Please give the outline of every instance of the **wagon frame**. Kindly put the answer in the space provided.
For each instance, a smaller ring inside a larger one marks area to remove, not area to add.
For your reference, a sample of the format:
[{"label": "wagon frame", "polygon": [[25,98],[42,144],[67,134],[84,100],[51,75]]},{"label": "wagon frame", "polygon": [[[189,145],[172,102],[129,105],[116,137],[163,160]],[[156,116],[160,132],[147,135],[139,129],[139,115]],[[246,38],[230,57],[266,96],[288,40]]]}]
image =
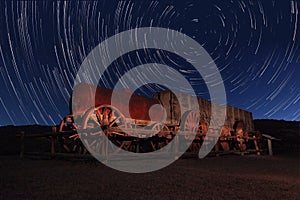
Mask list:
[{"label": "wagon frame", "polygon": [[[117,104],[111,105],[112,89],[100,88],[85,84],[81,84],[74,89],[72,96],[75,96],[80,101],[75,101],[75,111],[73,114],[75,120],[80,130],[78,135],[89,151],[102,152],[107,152],[108,146],[98,139],[104,136],[110,140],[112,144],[119,147],[118,151],[123,150],[134,152],[143,152],[147,153],[161,149],[167,145],[175,138],[181,138],[180,142],[186,142],[188,151],[193,152],[198,152],[204,141],[207,143],[217,143],[215,149],[218,150],[220,145],[224,149],[222,143],[237,140],[237,137],[229,137],[221,135],[220,127],[215,129],[208,125],[213,122],[210,120],[212,102],[198,98],[195,103],[195,97],[189,99],[189,95],[179,94],[179,98],[189,105],[183,114],[178,109],[179,102],[176,96],[170,91],[161,91],[154,94],[154,98],[152,99],[133,94],[133,98],[135,102],[141,109],[133,108],[137,117],[128,116],[128,113],[121,113],[125,110],[122,102],[122,98],[131,93],[118,91],[119,101]],[[240,119],[244,119],[247,126],[246,132],[252,129],[252,114],[246,111],[227,106],[226,121],[230,121],[230,127],[233,123],[234,115]],[[155,104],[159,104],[166,109],[165,117],[166,120],[163,122],[145,118],[145,113],[149,113],[150,107]],[[104,110],[109,110],[107,111],[115,117],[108,121],[108,117],[104,120]],[[177,147],[172,147],[174,151],[186,151]],[[197,110],[192,109],[196,102],[199,106]],[[217,142],[220,136],[223,140],[221,144]],[[243,136],[245,141],[250,139],[248,136]],[[145,100],[146,108],[141,106]],[[96,103],[96,106],[89,107],[88,105],[92,105]],[[178,146],[179,141],[173,141]],[[129,105],[126,109],[131,109]],[[232,116],[227,114],[232,112]]]},{"label": "wagon frame", "polygon": [[[193,140],[195,136],[195,125],[190,122],[195,120],[196,115],[196,111],[187,111],[183,116],[183,121],[179,124],[165,124],[155,121],[139,120],[135,119],[127,118],[115,107],[110,105],[105,104],[105,105],[96,106],[89,109],[84,113],[79,121],[83,123],[79,126],[84,133],[79,136],[82,138],[85,145],[89,150],[95,152],[99,152],[102,144],[102,151],[104,151],[103,146],[105,146],[97,136],[103,136],[107,137],[115,144],[119,142],[119,148],[129,151],[138,152],[143,151],[138,147],[141,147],[141,143],[147,143],[151,147],[151,151],[154,151],[160,149],[166,145],[173,139],[179,130],[182,136],[188,141]],[[99,121],[95,123],[95,117],[91,117],[97,110],[107,108],[115,112],[116,116],[116,120],[112,123],[107,126],[108,127],[103,127]],[[97,142],[93,141],[88,141],[86,136],[96,136],[94,140],[98,140]],[[198,135],[198,137],[202,137],[206,135]],[[114,138],[119,140],[113,141]],[[198,124],[196,126],[198,129]],[[117,123],[116,121],[120,121]]]}]

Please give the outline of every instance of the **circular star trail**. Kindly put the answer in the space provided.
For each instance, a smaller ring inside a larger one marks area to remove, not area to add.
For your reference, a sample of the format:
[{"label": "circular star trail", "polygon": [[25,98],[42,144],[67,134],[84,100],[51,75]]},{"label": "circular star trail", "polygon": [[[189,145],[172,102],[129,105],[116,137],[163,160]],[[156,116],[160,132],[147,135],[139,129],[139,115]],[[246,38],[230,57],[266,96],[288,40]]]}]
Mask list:
[{"label": "circular star trail", "polygon": [[[214,60],[220,71],[224,81],[229,105],[252,111],[254,118],[266,118],[292,120],[300,120],[300,55],[299,10],[300,4],[295,0],[286,1],[276,0],[237,0],[225,1],[221,0],[179,1],[164,2],[152,1],[134,1],[58,2],[0,1],[0,80],[1,84],[0,97],[0,125],[8,125],[35,124],[52,125],[57,124],[63,116],[69,113],[69,103],[75,75],[84,59],[100,42],[117,33],[137,27],[163,27],[179,31],[193,38],[203,46]],[[209,98],[207,90],[201,77],[195,73],[185,60],[168,52],[150,49],[130,53],[119,58],[110,66],[111,70],[107,72],[107,79],[98,84],[105,87],[113,87],[117,79],[129,69],[142,63],[165,63],[179,71],[189,80],[199,97]],[[148,95],[160,86],[151,86],[140,89],[139,93]]]}]

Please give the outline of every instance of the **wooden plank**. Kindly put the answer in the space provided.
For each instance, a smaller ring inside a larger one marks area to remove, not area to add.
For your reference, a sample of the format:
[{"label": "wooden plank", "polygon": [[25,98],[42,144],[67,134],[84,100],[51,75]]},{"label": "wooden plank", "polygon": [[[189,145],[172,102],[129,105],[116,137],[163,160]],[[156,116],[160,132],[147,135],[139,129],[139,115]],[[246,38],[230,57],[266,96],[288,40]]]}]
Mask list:
[{"label": "wooden plank", "polygon": [[254,136],[253,135],[255,148],[257,155],[261,155],[260,154],[259,148],[256,136]]}]

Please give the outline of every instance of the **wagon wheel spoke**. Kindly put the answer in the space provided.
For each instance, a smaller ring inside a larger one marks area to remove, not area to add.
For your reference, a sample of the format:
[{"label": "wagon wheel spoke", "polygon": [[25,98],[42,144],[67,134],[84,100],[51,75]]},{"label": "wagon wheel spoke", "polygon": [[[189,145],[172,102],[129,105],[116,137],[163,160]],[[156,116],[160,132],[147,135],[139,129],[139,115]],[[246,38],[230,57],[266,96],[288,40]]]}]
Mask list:
[{"label": "wagon wheel spoke", "polygon": [[153,135],[155,134],[158,136],[154,139],[156,139],[156,141],[150,141],[150,144],[153,150],[160,149],[167,145],[167,141],[166,136],[168,135],[169,129],[165,124],[159,123],[157,123],[153,125],[151,129],[154,133]]},{"label": "wagon wheel spoke", "polygon": [[110,127],[111,127],[115,124],[117,124],[115,123],[123,117],[121,116],[118,117],[111,122],[109,126]]},{"label": "wagon wheel spoke", "polygon": [[[103,116],[102,123],[100,119],[100,124],[103,123],[103,119],[107,117],[108,123],[106,124],[110,127],[113,127],[111,126],[115,125],[121,128],[126,128],[126,121],[124,115],[116,108],[112,106],[108,105],[102,105],[97,108],[100,112],[102,109],[102,118]],[[103,112],[107,112],[106,114]],[[106,115],[108,116],[105,116]]]},{"label": "wagon wheel spoke", "polygon": [[[86,112],[82,120],[83,128],[86,132],[84,138],[82,141],[86,147],[89,151],[97,154],[98,155],[105,155],[105,152],[107,152],[107,148],[109,149],[113,148],[109,145],[113,145],[119,148],[121,147],[118,143],[111,141],[112,144],[108,144],[103,141],[106,141],[104,137],[109,137],[104,134],[108,128],[116,125],[120,127],[126,127],[125,118],[123,114],[116,108],[112,106],[108,105],[102,105],[100,106],[94,107],[86,111]],[[111,140],[111,138],[108,139]]]},{"label": "wagon wheel spoke", "polygon": [[157,137],[161,137],[164,136],[166,131],[169,131],[169,128],[164,124],[159,123],[155,123],[151,128],[151,129],[154,133],[153,135],[157,134],[159,136]]},{"label": "wagon wheel spoke", "polygon": [[200,125],[199,126],[200,118],[199,113],[196,111],[188,111],[183,114],[182,119],[180,125],[180,129],[183,133],[184,137],[181,137],[181,141],[180,142],[184,143],[184,145],[188,146],[188,150],[192,152],[196,152],[199,148],[200,144],[195,142],[200,142],[198,141],[194,141],[195,137],[194,133],[198,133]]},{"label": "wagon wheel spoke", "polygon": [[[199,127],[199,116],[197,112],[198,111],[189,111],[185,113],[183,117],[183,121],[181,123],[181,130],[187,133],[183,136],[187,139],[191,139],[191,138],[190,134],[198,131]],[[194,139],[193,135],[192,138],[193,139]]]},{"label": "wagon wheel spoke", "polygon": [[103,140],[100,139],[100,137],[96,137],[92,138],[91,137],[87,137],[82,140],[85,145],[86,146],[88,151],[91,153],[96,153],[97,155],[101,155],[101,153],[105,152],[103,151],[104,149]]}]

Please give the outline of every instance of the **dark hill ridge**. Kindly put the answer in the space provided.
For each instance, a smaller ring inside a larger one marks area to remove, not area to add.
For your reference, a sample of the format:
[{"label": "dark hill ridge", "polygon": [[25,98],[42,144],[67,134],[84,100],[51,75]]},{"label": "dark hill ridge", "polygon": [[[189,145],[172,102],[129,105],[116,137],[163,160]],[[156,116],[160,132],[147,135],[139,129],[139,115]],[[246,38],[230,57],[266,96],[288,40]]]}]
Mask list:
[{"label": "dark hill ridge", "polygon": [[299,138],[300,134],[300,122],[296,121],[292,121],[276,120],[260,119],[256,119],[258,120],[254,120],[255,129],[271,135],[276,137],[281,137],[298,136]]},{"label": "dark hill ridge", "polygon": [[11,125],[7,126],[0,126],[0,135],[7,135],[21,133],[19,132],[24,131],[26,133],[35,133],[48,132],[52,130],[52,126],[46,126],[36,125],[32,125],[16,126]]},{"label": "dark hill ridge", "polygon": [[[27,134],[32,133],[40,133],[49,132],[52,130],[52,126],[29,125],[23,126],[15,126],[9,125],[11,126],[4,126],[0,127],[0,155],[10,155],[15,154],[13,155],[19,154],[20,150],[20,142],[19,137],[15,136],[18,134],[22,131],[24,131],[26,135]],[[28,151],[49,151],[50,144],[50,140],[48,140],[44,138],[36,138],[38,139],[30,140],[25,140],[25,149]]]},{"label": "dark hill ridge", "polygon": [[278,142],[274,142],[273,146],[276,148],[280,148],[282,152],[283,149],[289,151],[299,152],[300,142],[300,122],[296,121],[274,120],[262,119],[258,119],[260,120],[254,120],[254,125],[256,130],[260,130],[263,133],[268,134],[275,137],[279,139],[281,139],[282,140]]}]

